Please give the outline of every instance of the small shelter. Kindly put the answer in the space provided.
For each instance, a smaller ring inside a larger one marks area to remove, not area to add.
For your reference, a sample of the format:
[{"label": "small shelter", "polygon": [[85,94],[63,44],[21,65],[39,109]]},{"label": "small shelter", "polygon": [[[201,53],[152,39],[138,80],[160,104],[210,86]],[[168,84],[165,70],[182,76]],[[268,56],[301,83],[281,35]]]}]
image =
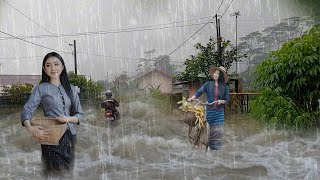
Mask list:
[{"label": "small shelter", "polygon": [[137,83],[139,88],[142,89],[143,89],[147,92],[150,90],[148,89],[157,88],[159,87],[160,88],[158,89],[165,93],[171,94],[173,90],[172,85],[172,76],[169,74],[161,70],[155,69],[154,69],[141,75],[135,78],[136,83]]}]

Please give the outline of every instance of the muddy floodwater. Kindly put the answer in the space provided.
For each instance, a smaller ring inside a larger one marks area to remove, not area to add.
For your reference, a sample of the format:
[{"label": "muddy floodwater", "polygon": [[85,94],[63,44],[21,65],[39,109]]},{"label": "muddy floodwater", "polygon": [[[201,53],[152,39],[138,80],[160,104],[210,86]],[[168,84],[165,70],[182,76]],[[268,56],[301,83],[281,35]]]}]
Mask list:
[{"label": "muddy floodwater", "polygon": [[[85,120],[77,127],[78,141],[76,148],[76,155],[74,175],[71,179],[148,180],[182,180],[243,179],[302,179],[315,180],[319,179],[320,147],[320,138],[317,130],[301,135],[287,133],[283,131],[269,130],[260,126],[255,122],[241,114],[234,115],[226,114],[226,120],[224,142],[222,149],[218,151],[212,151],[206,152],[204,148],[196,148],[191,146],[187,138],[188,126],[180,121],[181,115],[179,111],[175,111],[171,114],[167,115],[161,113],[147,104],[138,101],[127,104],[122,104],[119,109],[121,113],[121,119],[114,124],[109,125],[104,121],[103,114],[100,109],[84,106]],[[27,132],[25,128],[21,126],[19,109],[12,110],[2,113],[0,123],[1,132],[0,145],[0,179],[42,179],[41,153],[40,147]],[[40,111],[35,115],[42,115]]]}]

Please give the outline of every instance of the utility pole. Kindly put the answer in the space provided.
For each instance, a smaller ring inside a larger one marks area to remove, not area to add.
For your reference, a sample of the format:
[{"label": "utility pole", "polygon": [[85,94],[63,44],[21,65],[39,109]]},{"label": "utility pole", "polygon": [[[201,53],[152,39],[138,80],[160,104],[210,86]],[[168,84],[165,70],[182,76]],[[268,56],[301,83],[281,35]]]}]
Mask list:
[{"label": "utility pole", "polygon": [[77,74],[77,63],[76,50],[76,41],[75,39],[73,44],[69,44],[69,45],[74,47],[74,52],[73,53],[74,57],[75,71],[74,70],[76,76]]},{"label": "utility pole", "polygon": [[221,46],[221,42],[222,38],[221,40],[220,27],[220,19],[218,19],[218,15],[216,13],[215,18],[216,16],[216,23],[217,39],[217,45],[218,59],[219,57],[218,62],[219,62],[218,66],[222,66],[223,65],[222,58]]},{"label": "utility pole", "polygon": [[237,56],[238,52],[237,45],[237,19],[239,15],[240,17],[240,12],[239,11],[235,12],[229,15],[237,17],[236,18],[236,28],[235,32],[236,30],[235,35],[235,40],[236,54],[236,74],[238,74],[238,64],[237,59],[238,61]]},{"label": "utility pole", "polygon": [[107,71],[106,84],[106,88],[105,86],[106,90],[109,89],[109,76]]},{"label": "utility pole", "polygon": [[77,75],[77,63],[76,50],[76,40],[74,40],[74,46],[73,44],[74,50],[74,57],[75,71],[75,75]]}]

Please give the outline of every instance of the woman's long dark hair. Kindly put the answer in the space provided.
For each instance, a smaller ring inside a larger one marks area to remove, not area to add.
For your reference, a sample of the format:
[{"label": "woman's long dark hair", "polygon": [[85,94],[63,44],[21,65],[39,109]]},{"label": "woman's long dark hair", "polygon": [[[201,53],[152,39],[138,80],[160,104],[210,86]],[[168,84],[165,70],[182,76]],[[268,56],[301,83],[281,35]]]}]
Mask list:
[{"label": "woman's long dark hair", "polygon": [[70,113],[70,115],[74,115],[75,113],[74,102],[74,98],[70,83],[69,79],[68,78],[67,72],[64,60],[63,59],[58,53],[54,52],[50,52],[44,57],[42,65],[42,78],[41,82],[50,82],[50,78],[46,73],[44,70],[46,61],[51,57],[55,57],[59,59],[64,67],[60,75],[60,81],[66,92],[71,102]]},{"label": "woman's long dark hair", "polygon": [[225,98],[224,95],[225,88],[226,84],[224,80],[224,74],[223,72],[219,70],[218,86],[219,92],[218,91],[218,96],[224,99]]}]

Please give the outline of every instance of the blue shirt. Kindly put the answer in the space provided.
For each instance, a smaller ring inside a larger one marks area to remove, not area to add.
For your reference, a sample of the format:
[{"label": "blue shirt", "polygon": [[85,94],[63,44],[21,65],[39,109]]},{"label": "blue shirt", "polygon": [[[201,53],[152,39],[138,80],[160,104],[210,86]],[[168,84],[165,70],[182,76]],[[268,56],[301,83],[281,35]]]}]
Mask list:
[{"label": "blue shirt", "polygon": [[207,101],[208,103],[212,103],[213,101],[220,100],[225,100],[225,104],[221,104],[219,105],[216,103],[212,105],[207,105],[208,108],[212,109],[216,109],[223,110],[226,103],[227,104],[228,104],[230,100],[229,91],[229,87],[226,85],[222,85],[226,88],[224,88],[224,92],[218,92],[218,86],[215,86],[213,81],[208,81],[204,84],[196,91],[195,96],[196,98],[200,97],[203,93],[206,93]]},{"label": "blue shirt", "polygon": [[[25,120],[31,120],[36,109],[41,103],[43,110],[45,118],[46,117],[54,118],[60,115],[70,116],[70,112],[71,102],[65,90],[61,84],[59,86],[46,82],[45,82],[35,86],[28,100],[24,106],[21,114],[21,118],[22,126]],[[72,84],[71,87],[74,98],[74,103],[75,115],[78,119],[80,123],[84,119],[82,109],[78,95],[74,86]],[[72,134],[74,135],[76,134],[76,130],[73,123],[69,121],[68,126]]]}]

